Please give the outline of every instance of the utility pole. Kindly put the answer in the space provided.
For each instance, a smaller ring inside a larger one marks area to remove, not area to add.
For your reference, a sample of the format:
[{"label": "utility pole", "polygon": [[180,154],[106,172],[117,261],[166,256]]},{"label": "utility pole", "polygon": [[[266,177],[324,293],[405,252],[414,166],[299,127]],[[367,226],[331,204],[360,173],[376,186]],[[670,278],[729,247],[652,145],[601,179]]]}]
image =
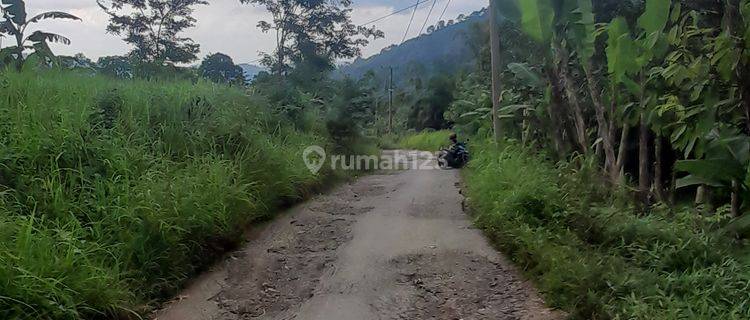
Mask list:
[{"label": "utility pole", "polygon": [[498,20],[499,19],[497,2],[500,0],[490,0],[490,17],[489,21],[490,25],[491,58],[492,86],[492,111],[493,137],[496,142],[500,140],[500,125],[498,112],[500,105],[501,93],[502,89],[501,84],[501,74],[502,70],[501,61],[501,52],[500,33]]},{"label": "utility pole", "polygon": [[393,70],[393,66],[389,67],[390,72],[389,91],[389,99],[388,120],[388,133],[391,134],[393,133],[393,103],[394,85]]}]

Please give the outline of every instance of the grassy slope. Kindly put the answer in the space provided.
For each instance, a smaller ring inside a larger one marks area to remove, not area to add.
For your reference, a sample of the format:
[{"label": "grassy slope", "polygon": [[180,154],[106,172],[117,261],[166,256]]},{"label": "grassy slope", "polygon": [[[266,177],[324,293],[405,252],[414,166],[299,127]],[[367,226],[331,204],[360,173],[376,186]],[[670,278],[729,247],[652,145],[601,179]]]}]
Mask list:
[{"label": "grassy slope", "polygon": [[473,150],[474,159],[465,173],[470,203],[476,215],[477,224],[484,229],[490,238],[537,282],[551,304],[569,311],[574,318],[583,319],[750,319],[750,268],[737,249],[729,246],[732,240],[716,234],[717,218],[703,218],[691,211],[672,213],[659,209],[647,216],[640,216],[625,206],[612,204],[612,195],[602,194],[601,182],[594,180],[596,170],[590,165],[584,165],[584,170],[576,171],[564,165],[555,167],[539,156],[512,145],[501,148],[482,144]]},{"label": "grassy slope", "polygon": [[449,137],[451,133],[450,131],[434,131],[428,132],[423,132],[405,136],[397,142],[401,148],[407,149],[427,151],[436,151],[443,147],[447,147],[449,143]]},{"label": "grassy slope", "polygon": [[240,238],[242,226],[267,214],[280,204],[300,197],[306,189],[320,183],[321,176],[314,176],[305,167],[300,156],[302,148],[312,144],[329,145],[323,128],[299,132],[270,115],[263,100],[235,89],[207,84],[123,82],[97,77],[52,72],[48,74],[0,74],[0,230],[0,319],[88,319],[106,317],[126,317],[130,314],[144,312],[152,299],[171,294],[192,273]]}]

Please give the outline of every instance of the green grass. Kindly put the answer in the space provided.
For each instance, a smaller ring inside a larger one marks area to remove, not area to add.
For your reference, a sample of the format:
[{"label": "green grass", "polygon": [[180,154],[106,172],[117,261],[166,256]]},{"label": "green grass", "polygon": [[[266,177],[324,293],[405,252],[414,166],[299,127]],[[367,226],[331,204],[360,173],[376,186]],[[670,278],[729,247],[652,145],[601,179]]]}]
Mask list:
[{"label": "green grass", "polygon": [[469,202],[476,217],[476,222],[500,249],[507,254],[534,279],[551,305],[566,310],[576,319],[750,319],[750,269],[744,247],[734,244],[735,240],[720,235],[721,219],[703,217],[690,210],[671,212],[664,208],[658,208],[648,215],[637,215],[633,209],[623,205],[597,181],[593,166],[584,165],[584,169],[573,170],[574,166],[563,164],[556,167],[540,156],[511,144],[500,147],[484,144],[475,147],[473,160],[465,173]]},{"label": "green grass", "polygon": [[126,318],[147,312],[157,301],[175,293],[189,276],[240,241],[243,227],[274,212],[277,207],[300,199],[311,189],[321,185],[330,172],[314,175],[303,164],[301,151],[312,144],[330,147],[331,141],[323,130],[300,132],[270,112],[266,100],[240,90],[206,83],[122,81],[63,72],[0,74],[0,215],[0,319],[75,319]]},{"label": "green grass", "polygon": [[392,134],[387,134],[380,136],[377,140],[377,144],[380,149],[385,150],[394,150],[402,148],[399,144],[399,139],[398,135]]},{"label": "green grass", "polygon": [[447,147],[450,143],[449,141],[450,131],[425,131],[419,133],[408,135],[399,140],[397,144],[402,148],[407,149],[427,151],[436,151],[443,147]]}]

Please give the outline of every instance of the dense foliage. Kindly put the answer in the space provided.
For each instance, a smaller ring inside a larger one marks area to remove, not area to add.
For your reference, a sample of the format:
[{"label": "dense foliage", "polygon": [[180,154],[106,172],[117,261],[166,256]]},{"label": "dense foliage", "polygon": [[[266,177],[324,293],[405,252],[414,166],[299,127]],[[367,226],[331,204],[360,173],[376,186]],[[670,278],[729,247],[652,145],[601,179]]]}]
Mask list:
[{"label": "dense foliage", "polygon": [[187,29],[195,25],[196,20],[192,15],[195,6],[209,4],[203,0],[182,0],[178,1],[168,0],[97,0],[97,3],[110,18],[107,32],[122,36],[123,40],[134,47],[130,55],[145,61],[159,64],[168,63],[187,63],[196,60],[200,46],[182,34]]},{"label": "dense foliage", "polygon": [[[750,146],[750,104],[746,98],[747,43],[745,37],[749,26],[746,14],[750,5],[747,1],[704,2],[657,0],[622,2],[581,0],[523,1],[498,0],[503,11],[502,34],[514,34],[502,39],[501,61],[503,65],[501,105],[498,118],[502,125],[502,135],[522,141],[523,145],[553,151],[559,161],[577,153],[597,156],[610,185],[621,185],[630,181],[638,184],[638,195],[645,211],[656,202],[674,204],[690,192],[696,194],[696,201],[710,209],[728,203],[734,216],[740,216],[750,191],[746,182],[750,175],[748,153]],[[489,75],[485,67],[476,73],[460,76],[457,98],[446,115],[463,132],[486,134],[491,129]]]},{"label": "dense foliage", "polygon": [[[243,70],[224,54],[210,55],[199,68],[179,67],[179,63],[195,61],[199,46],[180,34],[197,21],[192,16],[193,7],[207,1],[134,1],[115,0],[98,2],[111,19],[108,31],[122,35],[135,49],[126,56],[101,57],[96,63],[81,54],[71,57],[39,56],[16,72],[4,67],[0,72],[0,132],[0,258],[0,319],[66,319],[139,318],[180,289],[186,279],[240,241],[245,227],[276,212],[280,207],[298,200],[340,173],[326,169],[315,175],[305,166],[301,151],[314,144],[343,154],[375,152],[363,135],[364,127],[371,120],[370,97],[359,81],[329,79],[328,74],[334,58],[356,55],[363,42],[354,38],[361,33],[352,31],[348,6],[339,7],[333,2],[317,9],[316,17],[335,16],[333,21],[321,22],[320,36],[338,42],[333,52],[306,51],[305,59],[295,60],[283,74],[261,73],[253,85],[245,84]],[[4,20],[0,35],[12,34],[22,24],[23,0],[2,0]],[[45,33],[27,38],[37,44],[66,38]],[[75,18],[55,11],[30,20],[28,24],[43,18]],[[16,50],[9,62],[26,60]]]},{"label": "dense foliage", "polygon": [[485,144],[473,147],[473,159],[465,174],[468,200],[477,223],[495,243],[533,278],[551,305],[568,311],[573,319],[745,319],[750,317],[746,302],[750,300],[750,271],[746,249],[733,247],[733,234],[724,228],[728,212],[723,211],[714,216],[704,216],[687,207],[672,210],[667,207],[657,207],[648,215],[640,215],[623,192],[616,197],[603,188],[596,162],[582,157],[554,166],[545,158],[515,142],[499,146]]},{"label": "dense foliage", "polygon": [[261,96],[248,96],[242,90],[202,83],[172,82],[159,83],[136,81],[121,82],[65,72],[3,74],[0,95],[0,113],[3,119],[0,164],[1,201],[0,211],[0,319],[89,319],[104,316],[115,317],[146,311],[151,299],[170,295],[196,269],[239,240],[244,225],[272,213],[277,206],[303,196],[306,190],[320,184],[328,174],[312,175],[299,155],[308,145],[332,146],[325,127],[312,125],[304,132],[286,124],[282,117],[266,112],[267,101]]},{"label": "dense foliage", "polygon": [[27,50],[33,50],[33,54],[39,59],[47,60],[54,57],[48,45],[48,42],[70,44],[70,40],[64,36],[49,32],[38,30],[28,34],[27,33],[29,27],[44,20],[55,19],[59,19],[80,20],[80,18],[68,13],[57,11],[45,12],[29,17],[24,0],[2,0],[0,3],[0,41],[6,34],[15,40],[15,45],[4,48],[0,48],[0,66],[14,64],[19,71],[23,66],[26,56]]},{"label": "dense foliage", "polygon": [[[472,162],[465,174],[468,200],[478,224],[504,252],[528,272],[546,296],[549,303],[566,310],[576,319],[747,319],[747,287],[750,282],[746,241],[750,228],[750,119],[750,96],[747,92],[750,41],[750,2],[745,0],[713,1],[602,1],[580,0],[530,1],[495,0],[502,13],[500,59],[493,62],[502,65],[500,105],[496,119],[492,115],[492,104],[489,41],[476,41],[477,64],[471,73],[456,73],[453,100],[443,117],[461,137],[472,137]],[[446,134],[423,132],[399,141],[404,146],[435,150]],[[501,143],[492,142],[494,119],[500,122]],[[488,39],[487,28],[475,27],[476,38]]]},{"label": "dense foliage", "polygon": [[423,132],[407,136],[399,140],[397,143],[400,147],[412,150],[433,150],[431,151],[439,150],[447,146],[451,132],[447,131],[435,131],[433,132]]},{"label": "dense foliage", "polygon": [[234,84],[242,85],[246,81],[243,69],[235,64],[231,57],[221,53],[216,53],[208,56],[204,59],[199,68],[199,74],[203,77],[217,83]]},{"label": "dense foliage", "polygon": [[258,27],[264,32],[274,31],[276,35],[277,45],[274,53],[264,55],[263,64],[270,68],[273,74],[285,74],[296,65],[304,63],[310,66],[316,65],[323,69],[332,69],[336,60],[358,57],[361,52],[361,48],[367,45],[370,38],[380,38],[384,36],[382,32],[373,27],[369,28],[355,25],[351,20],[352,0],[321,0],[311,1],[289,0],[241,0],[239,2],[262,6],[271,14],[272,20],[259,22]]}]

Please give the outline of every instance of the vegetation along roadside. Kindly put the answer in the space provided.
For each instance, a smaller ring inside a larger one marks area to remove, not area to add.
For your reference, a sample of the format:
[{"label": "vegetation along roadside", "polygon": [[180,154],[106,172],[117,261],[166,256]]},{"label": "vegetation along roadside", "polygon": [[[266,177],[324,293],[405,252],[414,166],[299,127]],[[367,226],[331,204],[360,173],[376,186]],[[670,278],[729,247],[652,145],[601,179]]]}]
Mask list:
[{"label": "vegetation along roadside", "polygon": [[281,117],[263,109],[268,102],[261,96],[248,96],[243,90],[209,83],[120,81],[67,72],[48,71],[42,74],[9,72],[2,75],[2,137],[0,179],[3,185],[0,224],[0,310],[3,318],[37,318],[74,319],[143,313],[158,297],[169,297],[193,272],[242,239],[243,226],[273,213],[280,206],[297,200],[335,173],[328,169],[314,176],[305,165],[301,155],[306,146],[317,145],[335,148],[325,125],[311,124],[305,131],[284,123]]},{"label": "vegetation along roadside", "polygon": [[[490,28],[497,28],[503,36],[493,58],[488,40],[476,41],[475,68],[453,75],[432,74],[436,77],[452,77],[449,107],[417,100],[401,114],[415,115],[408,121],[441,118],[439,126],[423,121],[431,130],[449,129],[471,139],[472,162],[464,173],[470,205],[478,225],[535,280],[550,304],[564,309],[577,319],[748,319],[750,272],[747,249],[750,201],[750,103],[747,84],[750,1],[683,1],[671,0],[619,1],[530,1],[492,0],[499,17],[496,22],[477,24],[468,40],[490,38]],[[440,86],[412,81],[415,92],[430,97]],[[492,96],[492,75],[500,79]],[[433,114],[423,116],[429,106]],[[493,64],[500,73],[491,73]]]}]

